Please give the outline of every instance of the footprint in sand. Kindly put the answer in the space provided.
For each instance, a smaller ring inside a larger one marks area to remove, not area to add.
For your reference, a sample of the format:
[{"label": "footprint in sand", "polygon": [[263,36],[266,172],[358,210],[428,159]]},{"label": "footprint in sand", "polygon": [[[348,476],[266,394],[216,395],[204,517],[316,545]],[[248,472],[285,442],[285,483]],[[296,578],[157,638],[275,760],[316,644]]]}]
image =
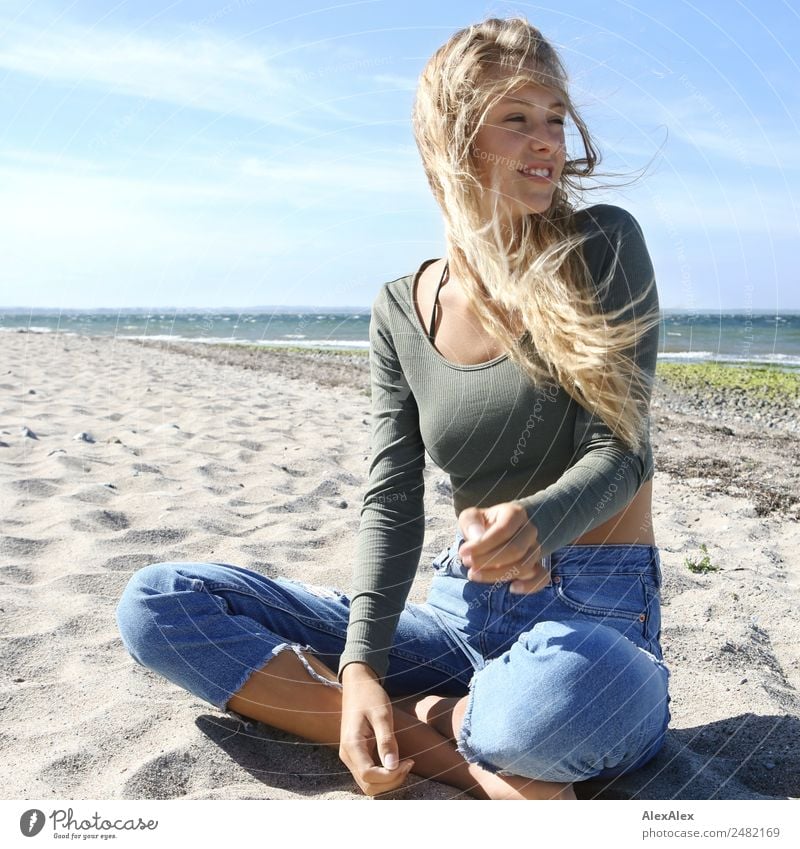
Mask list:
[{"label": "footprint in sand", "polygon": [[161,546],[181,541],[188,535],[189,531],[181,528],[158,528],[154,529],[146,529],[130,530],[123,536],[113,540],[113,545],[138,545]]},{"label": "footprint in sand", "polygon": [[11,482],[11,487],[16,491],[28,497],[43,498],[49,498],[55,496],[58,492],[58,488],[63,485],[62,479],[32,478],[18,480]]},{"label": "footprint in sand", "polygon": [[114,497],[116,488],[109,484],[93,484],[72,494],[70,497],[82,502],[101,505],[106,503]]},{"label": "footprint in sand", "polygon": [[18,564],[13,564],[0,567],[0,583],[11,585],[22,585],[27,586],[33,584],[36,577],[34,571]]},{"label": "footprint in sand", "polygon": [[150,759],[136,768],[123,785],[120,798],[155,798],[166,799],[183,797],[191,783],[192,777],[197,768],[188,752],[184,750],[165,753]]},{"label": "footprint in sand", "polygon": [[50,539],[37,540],[33,539],[9,536],[0,536],[0,554],[4,555],[28,557],[34,557],[39,555],[51,544],[52,540]]},{"label": "footprint in sand", "polygon": [[72,519],[70,525],[74,530],[86,532],[105,531],[115,531],[124,530],[130,527],[130,522],[126,514],[120,511],[106,510],[96,510],[88,513],[85,517]]},{"label": "footprint in sand", "polygon": [[132,572],[157,561],[157,555],[149,553],[128,553],[114,556],[102,563],[100,568],[115,572]]},{"label": "footprint in sand", "polygon": [[38,772],[37,776],[42,784],[58,796],[64,795],[69,798],[74,794],[76,776],[85,775],[97,768],[96,760],[97,754],[79,751],[63,755],[49,762]]}]

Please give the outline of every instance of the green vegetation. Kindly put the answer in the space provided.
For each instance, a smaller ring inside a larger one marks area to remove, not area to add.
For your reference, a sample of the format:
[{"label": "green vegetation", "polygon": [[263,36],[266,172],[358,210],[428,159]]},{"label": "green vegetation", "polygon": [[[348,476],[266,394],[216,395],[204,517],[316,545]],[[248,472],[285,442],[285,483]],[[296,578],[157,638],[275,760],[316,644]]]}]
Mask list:
[{"label": "green vegetation", "polygon": [[703,543],[699,546],[704,555],[699,561],[692,558],[685,557],[684,564],[691,572],[696,573],[704,574],[715,571],[719,571],[721,568],[712,564],[707,549],[706,544]]},{"label": "green vegetation", "polygon": [[737,394],[746,394],[750,397],[763,398],[769,401],[800,403],[800,369],[773,365],[741,365],[711,362],[705,363],[690,363],[658,362],[656,370],[656,379],[674,390],[712,390],[731,391]]},{"label": "green vegetation", "polygon": [[298,353],[302,354],[317,353],[321,353],[339,356],[368,356],[369,350],[364,348],[350,349],[344,348],[338,349],[323,347],[306,347],[294,345],[280,345],[276,344],[264,345],[241,343],[242,344],[222,343],[215,343],[214,347],[219,347],[256,350],[262,352],[276,351],[282,353]]}]

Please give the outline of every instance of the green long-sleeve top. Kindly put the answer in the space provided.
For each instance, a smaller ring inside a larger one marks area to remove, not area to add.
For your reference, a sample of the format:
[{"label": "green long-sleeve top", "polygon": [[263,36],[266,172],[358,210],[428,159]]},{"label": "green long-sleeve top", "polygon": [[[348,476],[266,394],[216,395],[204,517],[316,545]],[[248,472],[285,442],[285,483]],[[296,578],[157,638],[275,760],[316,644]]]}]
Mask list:
[{"label": "green long-sleeve top", "polygon": [[[369,331],[372,404],[371,458],[368,483],[361,510],[346,643],[339,665],[339,681],[345,665],[356,660],[369,664],[383,683],[388,667],[388,655],[398,622],[419,565],[424,539],[424,485],[425,451],[450,477],[456,516],[467,507],[519,501],[537,530],[542,554],[547,555],[615,515],[630,502],[642,484],[653,476],[653,459],[648,430],[639,453],[632,453],[598,416],[590,413],[555,382],[536,386],[506,354],[484,363],[469,365],[450,362],[434,348],[414,309],[412,287],[421,270],[384,284],[373,301]],[[580,229],[594,232],[582,248],[605,312],[626,306],[649,285],[655,274],[641,229],[634,217],[621,207],[599,204],[575,213]],[[636,345],[633,357],[652,381],[655,372],[660,326],[656,324]],[[660,308],[655,284],[650,293],[626,318],[648,315]],[[611,273],[611,284],[601,291],[600,284]]]}]

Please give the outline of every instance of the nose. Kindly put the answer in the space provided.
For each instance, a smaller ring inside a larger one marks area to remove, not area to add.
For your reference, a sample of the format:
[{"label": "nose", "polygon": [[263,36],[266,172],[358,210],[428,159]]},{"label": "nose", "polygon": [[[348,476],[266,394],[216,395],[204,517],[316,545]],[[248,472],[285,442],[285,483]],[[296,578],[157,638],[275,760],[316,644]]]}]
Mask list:
[{"label": "nose", "polygon": [[563,144],[560,129],[560,125],[546,125],[546,127],[535,130],[530,136],[529,145],[530,149],[540,153],[546,151],[553,152],[558,150]]}]

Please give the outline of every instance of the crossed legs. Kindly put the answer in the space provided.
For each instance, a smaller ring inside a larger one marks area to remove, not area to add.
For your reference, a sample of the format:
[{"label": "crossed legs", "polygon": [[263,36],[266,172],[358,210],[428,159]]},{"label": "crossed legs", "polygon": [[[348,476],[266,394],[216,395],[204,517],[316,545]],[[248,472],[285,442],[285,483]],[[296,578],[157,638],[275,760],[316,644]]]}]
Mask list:
[{"label": "crossed legs", "polygon": [[[338,750],[341,719],[341,690],[336,686],[329,686],[312,678],[293,651],[281,651],[251,676],[245,684],[228,702],[228,708],[243,715]],[[434,724],[429,724],[416,713],[413,700],[394,700],[394,729],[401,758],[414,758],[414,773],[457,787],[478,799],[576,799],[571,785],[533,780],[519,776],[499,776],[466,761],[456,749],[450,735],[444,736]],[[318,658],[309,652],[303,655],[314,670],[329,681],[338,683],[336,675]],[[457,703],[449,714],[451,723],[462,715],[466,701],[465,697],[460,700],[443,700]],[[433,706],[432,697],[426,697],[419,704]],[[440,719],[438,724],[444,728],[444,721]],[[420,706],[420,713],[427,709]]]}]

